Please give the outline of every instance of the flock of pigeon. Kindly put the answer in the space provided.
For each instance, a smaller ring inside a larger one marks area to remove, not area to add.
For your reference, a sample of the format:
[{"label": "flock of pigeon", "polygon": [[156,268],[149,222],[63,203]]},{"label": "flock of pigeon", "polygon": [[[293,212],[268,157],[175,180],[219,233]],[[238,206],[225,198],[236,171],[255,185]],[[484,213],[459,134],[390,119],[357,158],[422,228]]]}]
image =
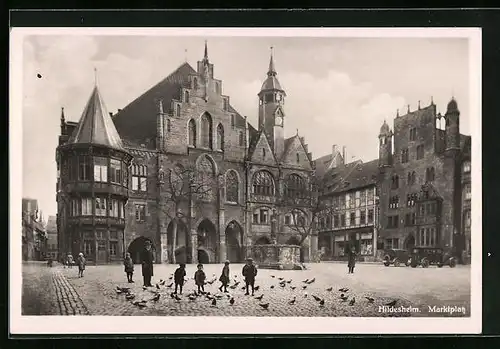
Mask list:
[{"label": "flock of pigeon", "polygon": [[[129,287],[122,287],[116,286],[116,293],[120,295],[124,295],[125,299],[129,301],[134,305],[140,308],[147,307],[148,302],[157,303],[163,297],[169,298],[176,302],[180,302],[184,299],[180,295],[172,291],[174,284],[172,280],[173,274],[168,279],[169,284],[166,286],[167,280],[160,280],[153,289],[143,287],[144,292],[148,290],[152,293],[152,298],[137,300],[136,294],[133,293]],[[228,301],[229,305],[232,306],[236,303],[234,296],[229,292],[220,292],[212,293],[209,291],[199,291],[195,290],[186,294],[186,298],[188,302],[195,302],[206,301],[210,302],[211,307],[217,307],[224,300]],[[280,289],[285,289],[289,288],[293,292],[300,286],[292,285],[293,279],[286,280],[284,277],[277,277],[271,274],[271,278],[278,280],[278,283],[270,286],[270,292],[278,287]],[[348,296],[349,289],[344,287],[338,289],[340,302],[348,302],[348,306],[354,306],[357,298]],[[301,281],[300,289],[304,291],[302,297],[307,299],[309,296],[307,290],[309,285],[313,284],[316,280],[314,278]],[[270,303],[265,301],[265,296],[262,292],[259,296],[253,296],[258,302],[258,306],[264,310],[269,310]],[[233,291],[237,289],[242,283],[235,274],[233,282],[228,288]],[[319,307],[324,307],[326,302],[324,298],[311,294],[312,297]],[[212,279],[204,283],[206,287],[212,286],[217,280],[215,273]],[[292,299],[288,301],[289,306],[297,304],[297,295],[294,295]],[[365,295],[366,302],[370,304],[374,303],[375,299]],[[387,306],[395,306],[398,300],[383,304]],[[166,295],[161,293],[162,289],[171,291]],[[258,285],[254,287],[254,291],[258,291],[262,288]],[[333,291],[333,287],[330,287],[325,289],[328,293]],[[243,283],[241,290],[246,292],[246,287]],[[191,280],[185,279],[184,287]]]}]

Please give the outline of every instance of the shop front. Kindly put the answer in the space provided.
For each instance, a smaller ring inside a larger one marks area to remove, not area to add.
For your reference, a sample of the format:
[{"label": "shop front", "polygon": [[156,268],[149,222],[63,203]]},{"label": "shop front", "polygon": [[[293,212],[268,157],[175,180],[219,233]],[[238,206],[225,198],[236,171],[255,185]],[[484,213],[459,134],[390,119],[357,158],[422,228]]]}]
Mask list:
[{"label": "shop front", "polygon": [[347,253],[348,249],[354,246],[357,252],[359,257],[368,259],[374,257],[374,234],[373,229],[372,227],[365,229],[348,230],[333,232],[333,259],[340,260],[347,258]]}]

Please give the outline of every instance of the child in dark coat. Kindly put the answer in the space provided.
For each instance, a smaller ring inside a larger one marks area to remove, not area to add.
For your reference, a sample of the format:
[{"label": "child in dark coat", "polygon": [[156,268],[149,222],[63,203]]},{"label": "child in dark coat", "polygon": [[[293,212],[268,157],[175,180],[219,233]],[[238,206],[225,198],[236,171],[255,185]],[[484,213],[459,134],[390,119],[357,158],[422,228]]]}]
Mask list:
[{"label": "child in dark coat", "polygon": [[86,260],[83,255],[83,253],[80,253],[78,258],[77,261],[78,266],[79,270],[79,274],[78,275],[79,277],[83,277],[83,273],[85,269],[86,264]]},{"label": "child in dark coat", "polygon": [[247,260],[247,264],[243,267],[242,272],[243,277],[244,275],[246,286],[246,291],[245,295],[249,295],[249,286],[251,286],[252,290],[252,297],[254,294],[254,288],[255,278],[257,274],[257,269],[253,263],[253,259],[252,258],[248,258]]},{"label": "child in dark coat", "polygon": [[124,260],[125,274],[126,272],[128,282],[130,283],[134,283],[133,279],[134,265],[133,261],[131,257],[130,253],[126,253],[126,256]]},{"label": "child in dark coat", "polygon": [[204,293],[204,284],[205,286],[206,275],[204,271],[203,270],[203,266],[201,263],[197,265],[197,269],[198,268],[194,275],[195,282],[198,288],[198,293]]},{"label": "child in dark coat", "polygon": [[180,294],[182,294],[182,290],[184,282],[184,277],[186,276],[185,265],[184,263],[181,263],[174,273],[175,291],[174,293],[177,294],[178,286],[180,289]]},{"label": "child in dark coat", "polygon": [[219,289],[222,293],[222,288],[224,288],[224,292],[227,293],[227,287],[230,281],[230,278],[229,261],[226,261],[224,266],[222,270],[221,276],[220,276],[219,280],[221,283],[221,287],[220,285]]}]

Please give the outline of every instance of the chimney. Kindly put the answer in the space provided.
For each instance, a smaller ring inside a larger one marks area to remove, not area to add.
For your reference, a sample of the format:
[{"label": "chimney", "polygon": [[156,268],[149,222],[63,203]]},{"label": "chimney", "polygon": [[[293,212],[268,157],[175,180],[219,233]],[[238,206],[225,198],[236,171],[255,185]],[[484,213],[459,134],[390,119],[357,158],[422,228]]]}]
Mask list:
[{"label": "chimney", "polygon": [[332,146],[332,159],[335,158],[335,157],[337,153],[337,145],[335,144],[333,145]]}]

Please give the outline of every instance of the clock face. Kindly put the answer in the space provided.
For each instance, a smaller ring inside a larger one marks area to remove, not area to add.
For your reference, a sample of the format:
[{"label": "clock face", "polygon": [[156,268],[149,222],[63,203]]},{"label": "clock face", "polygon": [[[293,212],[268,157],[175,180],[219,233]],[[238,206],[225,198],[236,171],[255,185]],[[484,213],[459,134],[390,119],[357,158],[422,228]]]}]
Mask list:
[{"label": "clock face", "polygon": [[283,122],[283,118],[279,116],[277,117],[276,118],[276,125],[281,126],[282,126]]}]

